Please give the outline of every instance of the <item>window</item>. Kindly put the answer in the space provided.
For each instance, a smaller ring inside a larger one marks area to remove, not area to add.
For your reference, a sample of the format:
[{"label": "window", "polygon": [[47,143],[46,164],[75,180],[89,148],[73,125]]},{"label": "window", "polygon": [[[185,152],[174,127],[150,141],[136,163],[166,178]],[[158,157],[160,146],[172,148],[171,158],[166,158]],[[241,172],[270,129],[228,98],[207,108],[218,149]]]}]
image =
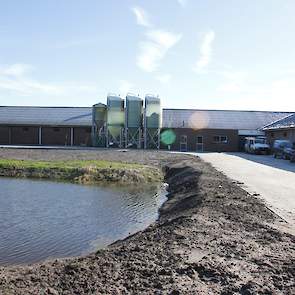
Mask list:
[{"label": "window", "polygon": [[213,138],[213,142],[216,143],[228,143],[228,139],[227,136],[214,136]]},{"label": "window", "polygon": [[215,144],[216,143],[219,143],[220,137],[218,136],[214,136],[213,140]]},{"label": "window", "polygon": [[29,128],[28,127],[24,127],[21,129],[25,132],[28,132],[29,130]]},{"label": "window", "polygon": [[257,143],[260,144],[266,144],[266,139],[264,138],[256,138],[255,141],[256,145]]},{"label": "window", "polygon": [[220,136],[220,141],[223,143],[227,143],[228,139],[227,141],[227,136]]},{"label": "window", "polygon": [[197,136],[197,144],[203,144],[203,136]]},{"label": "window", "polygon": [[60,130],[61,129],[56,127],[52,129],[55,131],[53,132],[59,132]]},{"label": "window", "polygon": [[187,136],[185,135],[181,135],[181,137],[180,142],[186,144],[187,142]]},{"label": "window", "polygon": [[185,152],[187,151],[187,135],[181,135],[180,140],[180,151]]}]

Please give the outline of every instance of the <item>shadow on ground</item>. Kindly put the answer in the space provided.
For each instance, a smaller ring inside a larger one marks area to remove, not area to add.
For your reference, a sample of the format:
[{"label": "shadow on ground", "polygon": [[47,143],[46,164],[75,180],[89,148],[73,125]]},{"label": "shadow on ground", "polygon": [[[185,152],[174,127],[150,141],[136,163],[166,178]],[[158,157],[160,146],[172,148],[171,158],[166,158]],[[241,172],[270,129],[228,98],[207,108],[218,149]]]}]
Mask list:
[{"label": "shadow on ground", "polygon": [[295,172],[295,163],[292,163],[289,161],[281,159],[277,159],[275,158],[271,155],[258,155],[248,154],[239,152],[234,152],[230,153],[227,153],[227,154],[245,159],[251,161],[261,164],[269,166],[275,168],[291,172]]}]

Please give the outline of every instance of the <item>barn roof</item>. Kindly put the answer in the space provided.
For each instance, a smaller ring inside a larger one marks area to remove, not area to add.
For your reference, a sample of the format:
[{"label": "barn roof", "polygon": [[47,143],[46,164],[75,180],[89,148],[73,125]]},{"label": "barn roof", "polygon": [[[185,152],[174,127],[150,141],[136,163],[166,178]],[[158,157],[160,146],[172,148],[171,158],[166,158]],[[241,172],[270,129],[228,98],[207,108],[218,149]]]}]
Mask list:
[{"label": "barn roof", "polygon": [[177,128],[179,127],[200,129],[204,128],[217,129],[226,129],[249,130],[254,130],[259,129],[267,124],[268,124],[291,114],[284,112],[252,111],[221,110],[210,110],[176,109],[163,109],[163,127]]},{"label": "barn roof", "polygon": [[2,106],[0,109],[0,124],[17,125],[48,125],[52,126],[56,125],[63,126],[91,126],[92,122],[92,108],[72,107],[10,107]]},{"label": "barn roof", "polygon": [[272,123],[265,126],[264,126],[263,130],[271,130],[280,129],[291,128],[295,128],[295,114],[289,114],[289,115],[281,119],[277,120]]},{"label": "barn roof", "polygon": [[[292,114],[287,112],[244,111],[222,110],[209,110],[187,109],[163,109],[163,128],[191,128],[200,129],[204,128],[215,129],[255,130]],[[29,125],[72,126],[92,126],[92,107],[40,107],[2,106],[0,109],[0,125]]]}]

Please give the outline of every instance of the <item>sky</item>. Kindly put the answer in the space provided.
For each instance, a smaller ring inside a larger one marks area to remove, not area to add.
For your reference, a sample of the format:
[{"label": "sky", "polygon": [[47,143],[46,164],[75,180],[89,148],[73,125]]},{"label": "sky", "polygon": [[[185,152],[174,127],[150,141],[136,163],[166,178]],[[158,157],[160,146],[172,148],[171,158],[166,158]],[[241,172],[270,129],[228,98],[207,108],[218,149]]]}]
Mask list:
[{"label": "sky", "polygon": [[129,92],[143,96],[147,94],[159,95],[162,100],[162,106],[168,108],[221,109],[295,111],[295,0],[249,0],[245,1],[227,0],[44,0],[0,0],[0,105],[65,106],[90,106],[98,102],[106,102],[107,93],[120,94],[123,98]]}]

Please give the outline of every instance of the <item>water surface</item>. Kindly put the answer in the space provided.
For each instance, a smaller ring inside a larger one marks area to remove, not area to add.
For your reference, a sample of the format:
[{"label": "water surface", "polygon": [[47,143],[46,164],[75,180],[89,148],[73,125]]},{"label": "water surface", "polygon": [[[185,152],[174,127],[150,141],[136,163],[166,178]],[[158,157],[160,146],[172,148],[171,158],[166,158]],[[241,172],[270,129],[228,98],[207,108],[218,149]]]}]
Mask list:
[{"label": "water surface", "polygon": [[88,253],[145,228],[158,217],[158,209],[165,199],[165,192],[158,187],[148,188],[112,188],[97,186],[90,186],[67,183],[26,179],[0,178],[0,265],[30,263],[52,258],[74,256]]}]

